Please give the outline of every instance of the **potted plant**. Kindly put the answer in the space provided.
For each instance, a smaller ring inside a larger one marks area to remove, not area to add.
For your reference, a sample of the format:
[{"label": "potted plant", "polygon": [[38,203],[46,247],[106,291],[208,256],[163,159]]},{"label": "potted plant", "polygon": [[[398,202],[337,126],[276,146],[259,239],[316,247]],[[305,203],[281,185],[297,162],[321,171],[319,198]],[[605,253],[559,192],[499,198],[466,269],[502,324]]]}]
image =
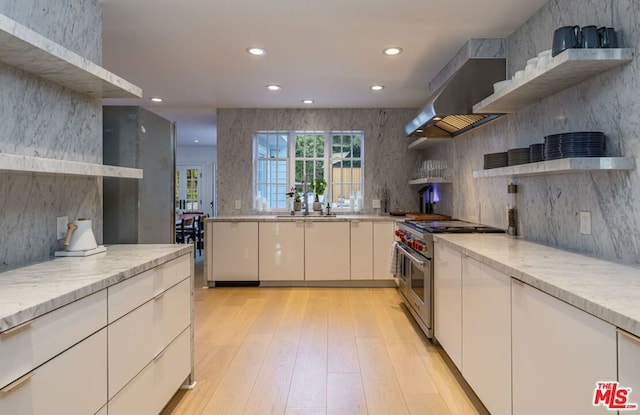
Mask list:
[{"label": "potted plant", "polygon": [[286,193],[286,196],[293,199],[293,210],[296,211],[300,211],[301,209],[301,204],[300,193],[297,192],[295,186],[291,187],[290,191]]},{"label": "potted plant", "polygon": [[315,198],[313,206],[313,211],[322,211],[322,206],[319,200],[319,196],[323,195],[325,191],[327,186],[327,182],[323,179],[319,178],[315,178],[317,179],[311,181],[310,185],[310,189],[315,193]]}]

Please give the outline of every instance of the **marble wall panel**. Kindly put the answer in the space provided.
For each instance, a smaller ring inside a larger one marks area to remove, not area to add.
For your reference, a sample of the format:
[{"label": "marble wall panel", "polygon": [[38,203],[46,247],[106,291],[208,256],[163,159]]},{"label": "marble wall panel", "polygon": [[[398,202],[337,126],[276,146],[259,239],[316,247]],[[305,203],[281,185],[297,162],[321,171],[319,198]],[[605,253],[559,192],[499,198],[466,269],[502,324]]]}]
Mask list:
[{"label": "marble wall panel", "polygon": [[[101,100],[73,92],[11,67],[0,63],[0,152],[49,158],[102,163],[102,107]],[[85,217],[93,219],[93,228],[98,244],[102,242],[102,179],[0,172],[0,246],[0,269],[14,266],[49,257],[62,246],[55,238],[56,216],[67,216],[71,219]],[[54,2],[45,0],[0,1],[0,12],[48,38],[99,64],[102,56],[101,3],[97,0],[63,0]]]},{"label": "marble wall panel", "polygon": [[[471,172],[482,168],[483,154],[542,142],[545,135],[559,132],[597,130],[607,133],[607,155],[639,158],[640,152],[640,72],[640,64],[637,57],[629,64],[609,71],[533,104],[514,114],[504,116],[492,123],[455,138],[451,151],[456,164],[453,188],[454,216],[506,228],[507,178],[473,180]],[[600,172],[521,178],[513,180],[520,186],[517,200],[519,217],[518,224],[520,234],[523,238],[561,248],[605,258],[628,264],[640,264],[640,172],[636,170],[630,172],[605,173]],[[605,25],[616,28],[625,47],[636,48],[640,41],[640,4],[634,0],[617,1],[552,0],[508,38],[508,74],[524,67],[526,60],[551,46],[554,28],[565,25]],[[592,235],[579,234],[579,211],[591,211]]]},{"label": "marble wall panel", "polygon": [[[218,125],[217,190],[218,214],[222,216],[228,215],[247,214],[252,213],[252,139],[254,131],[265,130],[279,130],[283,131],[302,130],[326,131],[333,130],[362,130],[364,134],[364,174],[365,180],[364,199],[367,213],[372,213],[372,200],[380,197],[381,189],[387,187],[390,192],[390,209],[415,211],[418,207],[417,188],[408,185],[409,178],[422,159],[420,153],[407,151],[408,140],[404,135],[404,125],[416,115],[418,109],[219,109],[217,115]],[[235,200],[242,200],[242,210],[233,209]]]}]

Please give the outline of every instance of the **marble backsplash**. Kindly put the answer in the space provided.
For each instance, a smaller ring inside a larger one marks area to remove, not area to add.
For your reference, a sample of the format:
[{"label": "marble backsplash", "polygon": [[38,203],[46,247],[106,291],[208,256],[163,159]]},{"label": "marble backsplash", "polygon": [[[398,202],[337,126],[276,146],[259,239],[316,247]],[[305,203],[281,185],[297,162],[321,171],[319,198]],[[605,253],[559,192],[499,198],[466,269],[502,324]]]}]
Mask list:
[{"label": "marble backsplash", "polygon": [[[596,130],[605,132],[608,138],[606,153],[610,156],[640,157],[640,100],[636,97],[640,86],[640,64],[637,57],[629,64],[609,71],[533,104],[514,114],[504,116],[493,122],[455,138],[452,143],[428,151],[429,157],[437,158],[446,154],[456,162],[453,188],[454,216],[504,228],[507,224],[507,178],[473,179],[472,172],[483,168],[483,154],[501,151],[543,141],[545,135],[562,132]],[[630,172],[599,172],[517,178],[513,181],[519,185],[517,204],[519,216],[518,225],[520,235],[528,240],[629,264],[640,264],[640,172],[635,170]],[[543,50],[551,48],[553,30],[559,26],[597,24],[616,28],[623,46],[633,48],[640,44],[640,2],[633,0],[552,0],[508,38],[508,75],[523,68],[527,60]],[[592,235],[579,234],[579,211],[591,211]]]},{"label": "marble backsplash", "polygon": [[[102,106],[100,100],[79,94],[11,67],[0,64],[0,145],[0,152],[41,157],[98,163],[102,162]],[[97,178],[29,174],[0,172],[0,247],[0,268],[11,267],[49,257],[61,246],[55,237],[56,216],[92,218],[94,225],[93,229],[99,244],[102,240],[102,180]],[[52,2],[45,0],[0,1],[0,12],[48,38],[99,64],[102,56],[101,3],[97,0],[64,0]]]},{"label": "marble backsplash", "polygon": [[[360,130],[364,132],[364,170],[365,184],[364,193],[365,213],[373,213],[372,200],[380,198],[382,187],[390,190],[390,210],[416,211],[418,207],[418,186],[409,186],[408,182],[422,157],[421,152],[411,152],[406,149],[408,141],[404,134],[404,125],[416,115],[418,109],[218,109],[217,114],[218,153],[217,166],[217,194],[218,212],[220,216],[252,213],[252,139],[254,131],[265,130],[289,131],[294,130],[319,131],[342,130]],[[242,210],[234,209],[235,200],[241,200]]]}]

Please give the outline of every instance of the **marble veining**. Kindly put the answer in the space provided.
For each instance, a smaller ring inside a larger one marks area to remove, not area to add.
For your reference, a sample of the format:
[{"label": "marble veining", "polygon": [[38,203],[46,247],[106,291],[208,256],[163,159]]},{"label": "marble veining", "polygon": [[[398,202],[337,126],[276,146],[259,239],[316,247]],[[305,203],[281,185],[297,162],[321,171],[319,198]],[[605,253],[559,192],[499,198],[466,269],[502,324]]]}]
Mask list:
[{"label": "marble veining", "polygon": [[[453,139],[453,143],[424,150],[429,158],[441,158],[444,151],[455,163],[452,188],[453,198],[453,216],[505,229],[507,225],[507,184],[512,181],[518,184],[517,205],[519,235],[526,240],[630,265],[640,264],[640,170],[605,172],[601,171],[526,177],[473,178],[473,172],[483,169],[483,154],[497,152],[543,142],[545,135],[574,131],[603,131],[607,136],[605,156],[637,159],[640,155],[640,101],[636,96],[640,86],[640,60],[635,56],[630,63],[609,70],[547,97]],[[622,47],[634,49],[640,44],[640,4],[635,0],[551,0],[508,38],[508,75],[524,68],[528,59],[551,47],[554,28],[567,25],[605,25],[616,29]],[[590,236],[579,233],[579,211],[591,211],[592,231]]]},{"label": "marble veining", "polygon": [[193,245],[114,245],[106,247],[108,252],[82,258],[58,258],[20,268],[14,269],[0,273],[0,331],[3,331],[82,298],[183,255],[192,255]]},{"label": "marble veining", "polygon": [[[102,107],[100,99],[77,92],[0,62],[0,153],[12,155],[97,164],[102,164]],[[102,243],[102,180],[90,177],[0,171],[0,231],[3,236],[0,240],[0,270],[48,258],[62,246],[55,236],[56,216],[67,216],[71,219],[82,217],[92,218],[97,243]],[[102,7],[99,0],[62,0],[53,2],[48,0],[0,0],[0,13],[85,59],[100,65],[102,52]]]},{"label": "marble veining", "polygon": [[627,331],[640,337],[640,291],[639,268],[626,266],[502,235],[475,234],[464,235],[440,234],[434,236],[439,243],[446,243],[464,254],[506,274],[516,278],[555,297]]},{"label": "marble veining", "polygon": [[[223,216],[252,214],[253,135],[255,131],[309,131],[360,130],[364,132],[364,159],[363,163],[365,182],[364,195],[365,213],[372,213],[372,199],[379,199],[383,188],[389,189],[390,195],[389,210],[417,211],[418,207],[418,189],[407,184],[416,168],[421,161],[420,152],[407,150],[408,139],[404,136],[404,125],[414,117],[418,109],[219,109],[217,113],[218,149],[217,180],[217,193],[218,213]],[[234,200],[241,200],[242,210],[234,209]]]},{"label": "marble veining", "polygon": [[143,171],[139,169],[71,161],[31,157],[27,156],[0,153],[0,170],[52,174],[61,174],[102,177],[112,177],[142,179],[143,175]]},{"label": "marble veining", "polygon": [[141,89],[86,59],[5,16],[0,13],[0,61],[74,90],[97,97],[112,98],[127,98],[142,97]]}]

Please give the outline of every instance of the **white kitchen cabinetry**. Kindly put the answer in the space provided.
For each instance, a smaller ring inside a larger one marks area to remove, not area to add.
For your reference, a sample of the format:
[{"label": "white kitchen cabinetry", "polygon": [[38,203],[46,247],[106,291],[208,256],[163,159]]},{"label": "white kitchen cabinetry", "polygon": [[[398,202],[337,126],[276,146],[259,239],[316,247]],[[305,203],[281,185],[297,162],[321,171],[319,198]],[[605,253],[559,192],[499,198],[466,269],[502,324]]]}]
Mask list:
[{"label": "white kitchen cabinetry", "polygon": [[259,222],[259,268],[258,273],[260,281],[297,281],[304,280],[304,221],[298,221],[294,222]]},{"label": "white kitchen cabinetry", "polygon": [[35,368],[104,327],[107,323],[107,308],[106,291],[103,290],[74,302],[0,333],[0,388],[21,377]]},{"label": "white kitchen cabinetry", "polygon": [[348,222],[321,222],[309,221],[305,223],[305,279],[315,281],[329,280],[333,281],[338,280],[350,280],[350,226]]},{"label": "white kitchen cabinetry", "polygon": [[191,298],[192,294],[191,259],[188,254],[107,288],[109,310],[108,345],[109,397],[108,414],[158,414],[191,372]]},{"label": "white kitchen cabinetry", "polygon": [[462,369],[463,365],[462,356],[462,253],[442,243],[435,243],[434,268],[434,336],[447,353],[458,369]]},{"label": "white kitchen cabinetry", "polygon": [[106,329],[102,329],[44,364],[29,372],[11,384],[4,387],[0,392],[0,414],[35,415],[63,414],[68,415],[89,415],[94,414],[104,406],[107,400],[107,348]]},{"label": "white kitchen cabinetry", "polygon": [[640,404],[640,338],[619,329],[618,330],[617,338],[618,340],[618,380],[620,383],[620,387],[628,388],[632,388],[632,392],[629,396],[629,403]]},{"label": "white kitchen cabinetry", "polygon": [[512,282],[512,386],[514,415],[565,414],[603,414],[603,408],[592,406],[596,381],[616,379],[616,330],[614,326],[515,279]]},{"label": "white kitchen cabinetry", "polygon": [[208,281],[258,281],[258,222],[211,222],[206,234],[211,235],[208,250],[212,263],[209,267]]},{"label": "white kitchen cabinetry", "polygon": [[511,414],[511,277],[500,272],[467,256],[463,256],[462,261],[462,374],[492,415]]},{"label": "white kitchen cabinetry", "polygon": [[350,221],[350,233],[351,237],[350,242],[351,257],[350,261],[351,269],[351,280],[371,280],[373,277],[373,222]]},{"label": "white kitchen cabinetry", "polygon": [[108,415],[157,415],[189,374],[190,357],[190,338],[189,329],[185,329],[177,338],[157,355],[150,363],[109,402]]},{"label": "white kitchen cabinetry", "polygon": [[389,262],[391,250],[394,240],[395,222],[373,222],[373,276],[374,280],[393,280],[394,276],[393,274],[389,272]]}]

